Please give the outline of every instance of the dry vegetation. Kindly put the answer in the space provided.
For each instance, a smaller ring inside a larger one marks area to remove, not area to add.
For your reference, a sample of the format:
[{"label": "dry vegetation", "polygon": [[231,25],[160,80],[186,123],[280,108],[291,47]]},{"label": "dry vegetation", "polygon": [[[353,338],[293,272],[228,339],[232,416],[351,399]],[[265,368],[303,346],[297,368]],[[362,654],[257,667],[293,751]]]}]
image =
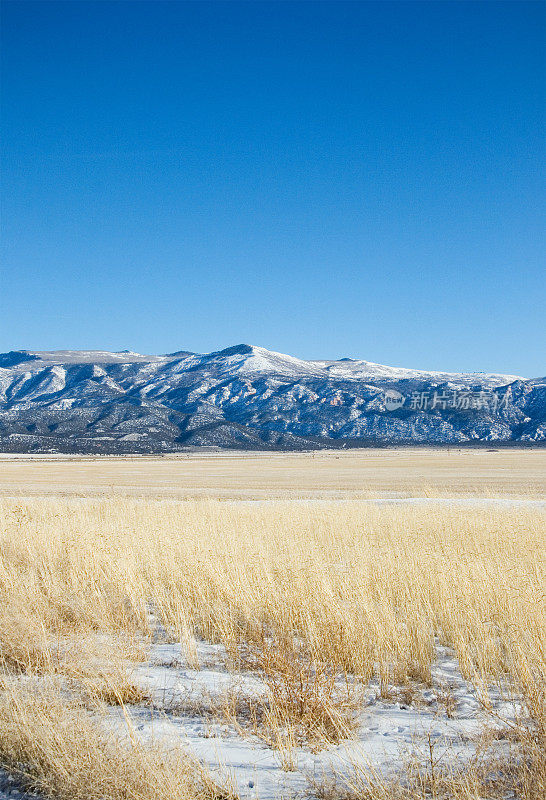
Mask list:
[{"label": "dry vegetation", "polygon": [[314,786],[316,800],[511,800],[516,797],[525,800],[542,800],[546,795],[546,774],[544,746],[544,734],[540,740],[530,734],[524,726],[513,730],[509,749],[500,757],[495,753],[493,741],[485,735],[478,744],[475,756],[466,764],[464,769],[452,767],[443,757],[446,753],[438,752],[432,744],[427,759],[409,759],[397,778],[389,780],[377,775],[372,768],[355,763],[341,776],[334,776]]},{"label": "dry vegetation", "polygon": [[[254,670],[268,686],[267,702],[247,711],[270,743],[285,747],[287,735],[293,743],[336,742],[352,733],[358,686],[377,676],[386,694],[393,683],[408,693],[414,684],[429,684],[437,643],[454,649],[464,676],[477,687],[487,708],[487,686],[493,683],[524,697],[524,713],[510,729],[514,755],[491,784],[491,765],[478,764],[463,777],[408,769],[404,784],[386,786],[357,771],[351,784],[330,791],[356,799],[438,797],[468,800],[491,796],[506,781],[526,800],[546,794],[544,751],[545,731],[546,635],[544,567],[545,513],[538,508],[451,508],[447,506],[378,506],[357,501],[313,504],[286,502],[257,505],[232,504],[211,500],[178,502],[118,499],[0,501],[0,652],[4,673],[0,715],[0,758],[12,770],[24,772],[35,787],[54,797],[123,799],[225,797],[195,764],[179,755],[159,755],[133,742],[131,750],[105,739],[96,720],[101,703],[127,704],[145,699],[131,682],[129,666],[145,656],[145,649],[158,627],[184,646],[189,662],[197,663],[196,638],[224,644],[230,669]],[[29,687],[32,676],[40,676],[43,693]]]},{"label": "dry vegetation", "polygon": [[134,737],[129,748],[114,737],[107,737],[96,720],[92,718],[76,703],[68,700],[52,687],[42,691],[25,692],[19,687],[4,685],[0,698],[0,762],[32,789],[58,800],[215,800],[229,800],[235,796],[228,790],[218,788],[197,762],[181,752],[141,745]]},{"label": "dry vegetation", "polygon": [[517,495],[542,497],[546,480],[546,449],[525,448],[485,449],[428,448],[370,449],[361,450],[318,451],[314,453],[258,452],[235,453],[231,451],[190,453],[173,456],[103,456],[99,457],[73,456],[0,457],[0,495],[103,496],[107,494],[137,496],[170,497],[181,499],[213,498],[234,499],[285,499],[301,497],[349,498],[389,496],[447,496],[474,495],[479,497]]}]

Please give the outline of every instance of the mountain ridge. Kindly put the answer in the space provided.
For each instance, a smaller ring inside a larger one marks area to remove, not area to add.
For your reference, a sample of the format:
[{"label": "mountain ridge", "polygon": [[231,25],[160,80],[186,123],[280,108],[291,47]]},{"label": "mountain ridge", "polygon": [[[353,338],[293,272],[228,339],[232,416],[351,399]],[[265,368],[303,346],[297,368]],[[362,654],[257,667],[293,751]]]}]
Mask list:
[{"label": "mountain ridge", "polygon": [[359,359],[305,360],[254,345],[240,344],[202,355],[184,350],[162,355],[139,354],[132,351],[55,351],[21,350],[0,354],[0,450],[23,452],[62,451],[73,452],[167,452],[195,446],[238,447],[278,449],[379,444],[447,444],[471,442],[539,443],[546,440],[546,380],[494,373],[455,373],[391,367]]}]

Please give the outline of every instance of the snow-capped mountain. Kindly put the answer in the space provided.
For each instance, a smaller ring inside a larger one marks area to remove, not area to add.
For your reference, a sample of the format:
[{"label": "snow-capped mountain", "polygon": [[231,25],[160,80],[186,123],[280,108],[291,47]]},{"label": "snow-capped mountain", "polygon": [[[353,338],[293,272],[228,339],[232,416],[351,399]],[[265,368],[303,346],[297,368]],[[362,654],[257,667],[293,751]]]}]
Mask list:
[{"label": "snow-capped mountain", "polygon": [[389,367],[366,361],[349,359],[307,361],[255,346],[239,345],[215,352],[198,354],[182,351],[166,355],[145,355],[127,351],[13,351],[0,355],[0,449],[13,451],[136,452],[169,451],[191,446],[275,448],[333,447],[379,443],[453,443],[477,440],[533,442],[546,441],[546,379],[526,380],[518,376],[478,373],[448,373]]}]

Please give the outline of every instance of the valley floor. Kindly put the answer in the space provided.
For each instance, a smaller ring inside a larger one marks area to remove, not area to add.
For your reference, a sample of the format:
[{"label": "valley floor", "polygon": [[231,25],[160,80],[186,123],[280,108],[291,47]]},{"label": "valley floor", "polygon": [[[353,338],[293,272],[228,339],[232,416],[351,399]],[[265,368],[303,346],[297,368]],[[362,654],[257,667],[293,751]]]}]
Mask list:
[{"label": "valley floor", "polygon": [[539,800],[546,791],[546,641],[544,549],[546,542],[545,451],[370,451],[344,454],[196,454],[186,458],[31,459],[14,457],[0,461],[0,636],[0,800],[21,800],[26,790],[61,800],[426,800]]},{"label": "valley floor", "polygon": [[493,445],[491,449],[452,449],[416,448],[321,451],[306,453],[269,453],[218,451],[199,451],[176,456],[33,456],[0,454],[0,495],[98,496],[115,494],[187,499],[205,497],[224,499],[284,499],[300,497],[340,498],[430,496],[543,496],[546,485],[546,448],[520,448],[495,449]]}]

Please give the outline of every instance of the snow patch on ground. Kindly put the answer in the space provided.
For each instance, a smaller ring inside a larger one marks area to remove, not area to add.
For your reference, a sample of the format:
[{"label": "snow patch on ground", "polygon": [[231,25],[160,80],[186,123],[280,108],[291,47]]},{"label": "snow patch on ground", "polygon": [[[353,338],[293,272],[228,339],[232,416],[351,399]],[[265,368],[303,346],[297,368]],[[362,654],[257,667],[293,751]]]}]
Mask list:
[{"label": "snow patch on ground", "polygon": [[[192,669],[185,658],[180,643],[153,645],[148,662],[137,667],[130,678],[150,694],[152,704],[133,707],[129,710],[129,719],[141,741],[160,743],[166,747],[179,746],[203,762],[219,782],[233,786],[243,800],[277,800],[307,796],[310,779],[318,782],[333,775],[350,774],[353,765],[372,768],[377,774],[390,775],[412,755],[426,762],[431,741],[436,749],[449,751],[449,763],[463,763],[475,753],[474,739],[492,719],[484,710],[475,691],[462,677],[456,658],[444,647],[438,646],[431,688],[420,685],[411,704],[406,704],[392,686],[393,699],[380,699],[378,682],[373,681],[364,689],[358,729],[354,739],[314,752],[309,748],[297,747],[290,753],[291,769],[286,769],[287,754],[270,748],[257,736],[244,733],[220,718],[200,715],[199,704],[222,699],[228,691],[235,691],[252,700],[267,694],[267,687],[255,673],[232,674],[225,668],[226,654],[221,646],[197,642],[197,655],[203,669]],[[514,719],[519,710],[517,703],[502,697],[498,689],[490,689],[490,700],[499,719]],[[118,734],[127,733],[127,717],[118,708],[112,708],[106,725]],[[452,709],[450,718],[446,713],[444,697],[447,690],[451,699]]]},{"label": "snow patch on ground", "polygon": [[[371,769],[377,775],[389,776],[396,773],[411,756],[426,765],[432,745],[453,768],[463,765],[475,752],[476,741],[485,727],[502,729],[504,720],[512,721],[522,713],[518,701],[496,687],[487,687],[493,715],[486,712],[474,688],[464,680],[453,652],[437,644],[431,687],[415,683],[412,696],[408,698],[394,685],[388,687],[389,699],[381,699],[378,682],[374,679],[362,688],[357,730],[353,738],[317,751],[310,747],[296,747],[288,753],[271,748],[261,738],[234,725],[209,709],[219,708],[228,691],[253,701],[267,696],[267,686],[255,671],[230,672],[227,667],[228,657],[223,646],[206,642],[195,642],[195,655],[201,668],[193,668],[180,642],[158,641],[151,646],[146,662],[135,665],[129,679],[145,691],[149,699],[141,704],[124,708],[112,706],[102,720],[106,733],[125,738],[130,730],[142,742],[170,748],[180,748],[206,765],[218,783],[231,788],[244,800],[294,800],[312,797],[312,786],[336,777],[350,776],[356,764],[361,770]],[[0,800],[21,800],[29,796],[6,773],[0,770]],[[496,743],[499,754],[506,745],[500,741]],[[166,633],[158,625],[157,634],[160,639]],[[446,696],[449,696],[450,714],[446,713]]]},{"label": "snow patch on ground", "polygon": [[22,789],[20,787],[12,776],[0,769],[0,800],[31,800],[31,798],[38,798],[38,796]]}]

